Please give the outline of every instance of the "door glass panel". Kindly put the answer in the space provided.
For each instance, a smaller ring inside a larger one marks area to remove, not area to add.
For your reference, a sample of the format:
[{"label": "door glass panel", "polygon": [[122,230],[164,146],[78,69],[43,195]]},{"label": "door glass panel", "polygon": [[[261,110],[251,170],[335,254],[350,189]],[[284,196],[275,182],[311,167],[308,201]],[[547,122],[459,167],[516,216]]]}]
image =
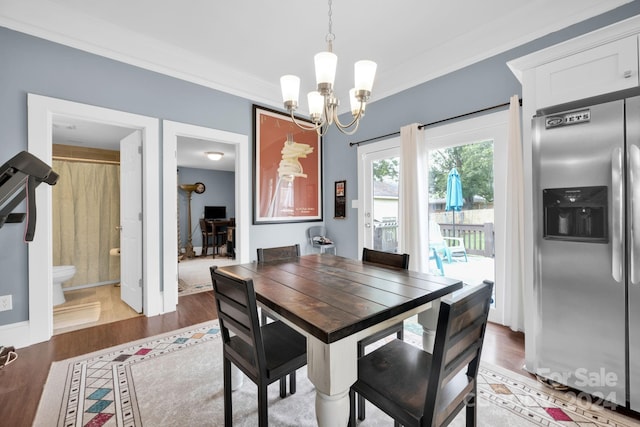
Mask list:
[{"label": "door glass panel", "polygon": [[[429,154],[429,244],[431,251],[430,270],[469,284],[477,284],[485,280],[495,281],[494,212],[494,142],[491,140],[431,150]],[[457,197],[452,185],[457,178],[451,173],[454,168],[457,172],[461,189],[461,195]]]},{"label": "door glass panel", "polygon": [[398,223],[399,217],[398,213],[399,207],[399,177],[400,159],[396,156],[392,156],[372,161],[372,186],[373,192],[372,215],[373,249],[388,252],[398,253]]}]

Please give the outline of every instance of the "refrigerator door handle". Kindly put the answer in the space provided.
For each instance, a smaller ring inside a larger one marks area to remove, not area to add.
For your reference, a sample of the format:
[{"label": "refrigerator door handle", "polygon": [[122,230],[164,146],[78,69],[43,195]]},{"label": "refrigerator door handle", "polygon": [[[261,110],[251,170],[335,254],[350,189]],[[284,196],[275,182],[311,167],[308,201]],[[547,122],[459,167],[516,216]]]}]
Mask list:
[{"label": "refrigerator door handle", "polygon": [[623,264],[622,259],[624,239],[623,222],[623,193],[622,170],[622,148],[618,147],[613,150],[611,159],[612,165],[612,276],[615,281],[621,282],[623,275]]},{"label": "refrigerator door handle", "polygon": [[630,250],[629,259],[629,271],[631,284],[636,285],[640,282],[640,262],[638,262],[637,257],[640,253],[640,249],[638,246],[640,243],[640,230],[638,227],[640,224],[640,205],[640,182],[638,181],[640,177],[640,148],[636,145],[629,145],[629,181],[630,197],[628,223],[630,239],[629,246]]}]

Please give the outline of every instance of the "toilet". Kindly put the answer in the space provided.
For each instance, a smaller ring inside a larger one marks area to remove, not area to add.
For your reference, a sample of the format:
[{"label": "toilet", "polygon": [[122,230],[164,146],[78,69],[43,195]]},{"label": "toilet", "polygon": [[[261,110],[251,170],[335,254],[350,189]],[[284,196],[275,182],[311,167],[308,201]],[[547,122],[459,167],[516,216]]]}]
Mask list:
[{"label": "toilet", "polygon": [[66,301],[64,295],[62,287],[63,282],[70,280],[74,276],[76,272],[75,266],[71,265],[64,265],[60,266],[53,266],[52,272],[53,280],[53,304],[54,306],[62,304]]}]

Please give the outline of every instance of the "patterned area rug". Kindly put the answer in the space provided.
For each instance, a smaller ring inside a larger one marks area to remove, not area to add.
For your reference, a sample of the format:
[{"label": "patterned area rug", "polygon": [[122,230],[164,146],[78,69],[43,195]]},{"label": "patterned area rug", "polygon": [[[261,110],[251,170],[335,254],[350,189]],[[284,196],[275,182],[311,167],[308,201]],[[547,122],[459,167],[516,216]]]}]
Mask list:
[{"label": "patterned area rug", "polygon": [[[221,341],[217,320],[208,323],[70,359],[53,364],[40,402],[34,426],[176,426],[223,426],[223,407]],[[590,404],[572,394],[548,389],[533,379],[483,362],[479,377],[478,425],[483,427],[542,426],[636,426],[640,423],[614,411]],[[298,372],[297,393],[284,399],[279,399],[277,383],[269,387],[269,421],[272,426],[315,426],[314,406],[315,390],[306,377],[306,369]],[[257,426],[257,408],[256,386],[246,378],[243,386],[233,393],[234,426]],[[358,424],[362,426],[391,426],[393,421],[369,403],[366,420]],[[419,346],[422,338],[407,327],[404,339]],[[457,427],[464,427],[464,410],[451,425]]]},{"label": "patterned area rug", "polygon": [[210,282],[191,284],[186,283],[184,280],[180,279],[178,281],[178,297],[182,296],[202,292],[209,291],[213,289],[212,285]]}]

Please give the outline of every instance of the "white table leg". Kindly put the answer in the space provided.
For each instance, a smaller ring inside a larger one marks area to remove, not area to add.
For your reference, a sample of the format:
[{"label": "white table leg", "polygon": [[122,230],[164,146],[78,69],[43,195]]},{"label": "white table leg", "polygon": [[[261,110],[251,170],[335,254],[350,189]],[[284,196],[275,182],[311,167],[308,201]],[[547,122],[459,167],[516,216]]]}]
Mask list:
[{"label": "white table leg", "polygon": [[238,390],[238,389],[242,387],[244,378],[244,376],[243,372],[232,363],[231,366],[231,387],[232,391]]},{"label": "white table leg", "polygon": [[357,340],[351,336],[328,345],[312,337],[307,337],[308,365],[308,376],[316,389],[316,399],[315,404],[318,427],[334,427],[347,426],[349,415],[349,398],[348,394],[350,387],[357,379]]},{"label": "white table leg", "polygon": [[439,316],[440,299],[432,301],[432,307],[418,314],[418,322],[423,326],[423,350],[432,354],[434,345],[437,326],[438,314]]},{"label": "white table leg", "polygon": [[347,426],[349,414],[349,402],[348,389],[345,393],[331,396],[325,394],[317,390],[315,402],[316,417],[318,422],[318,426]]}]

